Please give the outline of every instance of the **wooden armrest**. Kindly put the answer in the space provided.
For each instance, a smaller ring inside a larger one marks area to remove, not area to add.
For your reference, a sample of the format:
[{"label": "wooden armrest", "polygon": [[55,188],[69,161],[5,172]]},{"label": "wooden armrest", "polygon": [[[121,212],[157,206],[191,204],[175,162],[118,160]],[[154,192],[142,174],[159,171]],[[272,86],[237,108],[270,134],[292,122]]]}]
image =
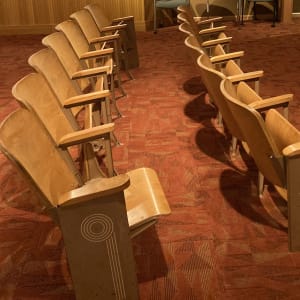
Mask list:
[{"label": "wooden armrest", "polygon": [[108,66],[100,66],[102,67],[88,68],[90,69],[81,70],[76,72],[72,75],[71,79],[76,80],[74,79],[79,79],[88,77],[92,77],[100,75],[106,74],[110,71],[110,67]]},{"label": "wooden armrest", "polygon": [[286,147],[282,150],[284,156],[289,157],[296,156],[300,155],[300,142],[298,142],[293,144],[292,144]]},{"label": "wooden armrest", "polygon": [[200,30],[198,33],[200,35],[206,35],[215,33],[224,32],[226,28],[226,26],[221,26],[217,27],[214,27]]},{"label": "wooden armrest", "polygon": [[63,105],[65,108],[69,108],[77,106],[85,105],[87,104],[99,102],[99,100],[101,101],[105,100],[103,98],[110,96],[110,91],[108,90],[101,90],[103,91],[91,92],[86,94],[82,94],[77,96],[71,97],[65,100]]},{"label": "wooden armrest", "polygon": [[113,53],[114,49],[112,48],[108,48],[104,49],[91,51],[85,53],[80,56],[80,59],[86,59],[95,58],[103,56],[111,55]]},{"label": "wooden armrest", "polygon": [[201,47],[208,47],[215,46],[219,44],[226,44],[231,42],[232,38],[233,37],[226,37],[228,38],[223,38],[210,40],[206,41],[201,44]]},{"label": "wooden armrest", "polygon": [[127,27],[127,24],[120,24],[118,25],[114,25],[103,27],[99,30],[102,32],[115,31],[123,29]]},{"label": "wooden armrest", "polygon": [[230,76],[227,77],[230,81],[234,83],[242,81],[252,80],[261,78],[263,76],[264,72],[261,70],[257,71],[249,72],[246,73]]},{"label": "wooden armrest", "polygon": [[274,97],[268,98],[250,103],[249,106],[257,110],[261,110],[268,109],[272,107],[277,107],[286,106],[290,103],[289,102],[293,100],[293,94],[284,94],[286,95],[282,95]]},{"label": "wooden armrest", "polygon": [[133,20],[134,18],[134,16],[124,16],[126,17],[121,17],[113,19],[112,22],[113,23],[121,22],[122,21],[126,21]]},{"label": "wooden armrest", "polygon": [[100,198],[110,195],[121,192],[125,189],[130,185],[130,181],[129,176],[125,174],[120,175],[109,178],[94,179],[86,182],[83,186],[72,190],[64,194],[59,197],[57,205],[61,206],[73,205],[77,203],[93,200],[98,202]]},{"label": "wooden armrest", "polygon": [[101,125],[81,130],[76,131],[68,134],[62,137],[58,142],[58,146],[61,147],[65,148],[74,145],[82,144],[86,142],[93,141],[101,137],[105,134],[112,132],[114,129],[114,123],[107,123],[102,125]]},{"label": "wooden armrest", "polygon": [[213,63],[219,63],[228,61],[229,60],[242,58],[240,57],[244,56],[244,51],[238,51],[236,52],[226,53],[226,54],[214,56],[210,58],[210,61]]},{"label": "wooden armrest", "polygon": [[112,35],[107,35],[103,36],[90,39],[89,42],[90,43],[94,44],[95,43],[99,43],[103,42],[112,41],[116,40],[120,38],[120,35],[118,34],[114,34]]},{"label": "wooden armrest", "polygon": [[214,22],[219,22],[223,20],[223,17],[215,17],[204,19],[202,18],[204,17],[193,17],[194,21],[199,25],[204,24],[208,24]]}]

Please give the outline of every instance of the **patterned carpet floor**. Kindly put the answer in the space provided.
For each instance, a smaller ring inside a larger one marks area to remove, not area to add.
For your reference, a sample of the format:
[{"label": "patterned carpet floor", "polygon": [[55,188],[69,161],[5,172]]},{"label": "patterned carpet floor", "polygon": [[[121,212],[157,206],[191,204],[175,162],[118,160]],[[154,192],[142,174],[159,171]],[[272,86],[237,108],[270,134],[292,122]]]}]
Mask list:
[{"label": "patterned carpet floor", "polygon": [[[259,198],[256,193],[257,170],[252,160],[241,151],[241,156],[231,159],[229,155],[229,138],[215,124],[216,110],[206,100],[206,91],[196,67],[184,45],[184,35],[175,27],[161,28],[155,36],[152,32],[137,33],[140,67],[131,71],[136,80],[128,81],[124,75],[124,87],[128,96],[118,100],[118,105],[125,117],[116,120],[116,135],[123,145],[113,148],[115,167],[119,173],[143,166],[152,167],[157,171],[172,210],[172,215],[160,219],[156,225],[132,240],[141,300],[256,299],[300,299],[300,253],[289,253],[287,241],[287,204],[276,192],[271,185],[267,185],[263,197]],[[61,233],[49,217],[42,213],[37,199],[12,165],[0,153],[0,299],[75,299],[68,269]],[[300,22],[289,25],[279,24],[273,29],[268,22],[247,22],[241,29],[228,22],[227,34],[233,37],[231,49],[246,51],[242,61],[243,71],[263,69],[265,74],[261,82],[261,95],[266,96],[294,93],[294,100],[290,108],[290,121],[300,130]],[[0,121],[18,106],[11,95],[11,87],[19,79],[33,70],[26,63],[29,55],[42,48],[41,41],[42,36],[12,36],[0,38]]]}]

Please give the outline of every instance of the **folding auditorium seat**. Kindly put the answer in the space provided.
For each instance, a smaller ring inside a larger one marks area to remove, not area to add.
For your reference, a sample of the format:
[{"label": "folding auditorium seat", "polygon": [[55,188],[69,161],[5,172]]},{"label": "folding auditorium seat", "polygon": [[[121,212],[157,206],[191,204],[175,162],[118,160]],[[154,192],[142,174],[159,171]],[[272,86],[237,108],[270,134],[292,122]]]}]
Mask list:
[{"label": "folding auditorium seat", "polygon": [[140,168],[127,173],[109,178],[97,178],[81,183],[63,155],[63,150],[57,147],[43,125],[33,112],[24,108],[20,108],[8,116],[2,123],[0,127],[0,149],[6,156],[24,175],[33,191],[37,194],[51,216],[61,229],[76,297],[78,299],[138,299],[138,291],[130,236],[134,236],[152,225],[160,215],[169,214],[170,209],[155,171],[148,168]]},{"label": "folding auditorium seat", "polygon": [[[111,32],[114,34],[106,35],[104,36],[101,31],[96,24],[94,19],[90,12],[86,9],[81,10],[77,11],[70,15],[70,18],[78,24],[90,45],[90,49],[99,49],[99,42],[101,46],[104,40],[109,46],[114,48],[114,60],[116,72],[120,77],[121,61],[123,64],[123,69],[126,71],[128,78],[132,79],[133,77],[129,71],[128,62],[127,52],[123,50],[121,40],[121,34],[122,30],[126,28],[126,24],[122,24],[114,26],[115,29]],[[115,30],[118,28],[120,28],[119,30]]]},{"label": "folding auditorium seat", "polygon": [[[82,160],[84,168],[82,177],[89,179],[96,177],[105,176],[98,163],[97,158],[93,153],[94,149],[91,143],[97,142],[101,139],[100,144],[105,146],[105,159],[107,171],[107,176],[111,177],[115,174],[113,164],[110,135],[114,129],[114,123],[108,123],[96,126],[90,126],[83,129],[80,129],[74,118],[64,109],[43,75],[39,73],[31,73],[20,80],[13,86],[12,93],[16,100],[23,106],[34,111],[46,128],[56,145],[64,150],[70,164],[75,170],[75,165],[67,149],[72,146],[76,145],[82,148]],[[109,90],[98,92],[98,96],[104,100],[109,97]],[[91,101],[99,102],[100,98],[95,98]],[[66,102],[70,103],[72,99],[69,98]]]},{"label": "folding auditorium seat", "polygon": [[228,107],[238,124],[251,153],[251,156],[255,162],[258,169],[287,201],[288,211],[288,226],[289,248],[292,251],[300,251],[300,220],[299,216],[300,212],[298,202],[300,191],[300,182],[299,178],[300,162],[300,132],[285,118],[276,109],[271,109],[267,111],[264,118],[256,109],[256,105],[251,104],[247,105],[243,103],[241,98],[253,98],[253,93],[241,83],[235,87],[229,79],[223,79],[220,86],[221,92],[228,102]]},{"label": "folding auditorium seat", "polygon": [[120,58],[124,63],[124,67],[132,68],[137,68],[139,65],[139,58],[136,39],[136,34],[134,20],[134,16],[124,16],[110,20],[106,15],[104,11],[98,3],[92,3],[85,6],[84,9],[88,10],[92,16],[98,28],[104,35],[108,33],[113,34],[116,30],[120,35],[121,48],[123,52]]}]

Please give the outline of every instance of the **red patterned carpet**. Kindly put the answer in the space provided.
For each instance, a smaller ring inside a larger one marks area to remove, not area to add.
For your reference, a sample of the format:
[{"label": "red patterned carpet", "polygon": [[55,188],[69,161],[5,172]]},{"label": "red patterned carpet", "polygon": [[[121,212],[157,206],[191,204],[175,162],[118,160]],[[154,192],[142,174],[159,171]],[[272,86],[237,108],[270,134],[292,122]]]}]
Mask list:
[{"label": "red patterned carpet", "polygon": [[[133,240],[133,245],[141,300],[252,299],[300,299],[300,253],[289,253],[287,243],[287,205],[276,193],[271,186],[267,186],[263,199],[256,196],[256,169],[252,161],[245,154],[232,161],[228,155],[229,139],[214,125],[215,109],[205,102],[205,90],[197,69],[191,60],[183,43],[184,37],[175,26],[159,30],[157,36],[150,32],[137,34],[140,59],[140,67],[132,71],[136,80],[123,82],[128,96],[117,101],[125,117],[116,121],[116,135],[124,145],[114,148],[115,167],[120,173],[142,166],[149,166],[157,171],[172,209],[172,215],[160,219],[157,225],[144,232]],[[48,217],[42,214],[36,198],[10,163],[0,153],[0,299],[75,299],[72,288],[60,231]],[[246,71],[262,69],[266,72],[261,84],[261,92],[265,97],[294,92],[294,101],[290,109],[290,120],[300,130],[300,75],[300,24],[288,26],[280,24],[274,28],[267,23],[247,23],[241,30],[229,23],[228,34],[233,36],[232,50],[246,50],[241,67]],[[31,70],[27,63],[29,55],[41,48],[41,36],[0,37],[0,121],[18,106],[9,93],[12,85]]]}]

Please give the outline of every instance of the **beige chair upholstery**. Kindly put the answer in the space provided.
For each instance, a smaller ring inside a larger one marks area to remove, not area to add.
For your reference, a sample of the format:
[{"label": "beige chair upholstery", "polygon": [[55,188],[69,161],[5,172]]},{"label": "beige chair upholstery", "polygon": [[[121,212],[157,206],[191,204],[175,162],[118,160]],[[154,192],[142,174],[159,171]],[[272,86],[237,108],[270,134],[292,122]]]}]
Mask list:
[{"label": "beige chair upholstery", "polygon": [[[300,221],[299,216],[300,212],[298,203],[298,199],[300,191],[299,177],[300,163],[300,132],[274,108],[267,111],[264,120],[260,113],[252,107],[241,102],[239,92],[234,92],[240,88],[244,91],[243,83],[239,83],[237,88],[233,86],[232,82],[228,79],[224,79],[221,83],[221,92],[227,100],[228,106],[235,119],[238,123],[259,171],[274,185],[279,189],[281,194],[287,199],[288,211],[289,250],[293,251],[300,251]],[[252,97],[251,93],[248,98]]]},{"label": "beige chair upholstery", "polygon": [[[92,3],[85,6],[84,8],[87,9],[92,16],[99,30],[104,34],[110,33],[111,34],[115,32],[116,29],[120,35],[121,48],[124,53],[122,53],[121,60],[125,59],[124,60],[124,67],[133,68],[137,68],[139,65],[139,59],[136,38],[136,34],[134,18],[133,16],[124,16],[111,20],[109,20],[102,9],[98,3]],[[125,23],[126,27],[122,29]]]},{"label": "beige chair upholstery", "polygon": [[65,159],[40,121],[32,111],[22,108],[11,114],[0,126],[0,149],[19,169],[26,177],[30,185],[35,191],[54,219],[59,225],[62,231],[75,292],[77,299],[138,299],[137,285],[130,237],[139,233],[154,223],[160,215],[170,214],[170,209],[155,171],[148,168],[140,168],[115,177],[93,179],[82,184]]}]

